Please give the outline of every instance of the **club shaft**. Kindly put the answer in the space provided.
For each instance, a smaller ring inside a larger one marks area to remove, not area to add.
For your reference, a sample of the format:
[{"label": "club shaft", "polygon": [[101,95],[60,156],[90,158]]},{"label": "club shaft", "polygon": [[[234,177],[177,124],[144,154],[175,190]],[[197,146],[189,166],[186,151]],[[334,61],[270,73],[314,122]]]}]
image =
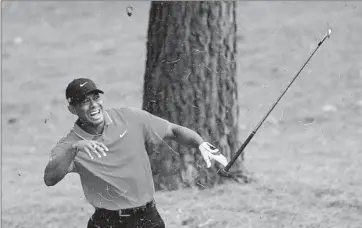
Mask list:
[{"label": "club shaft", "polygon": [[224,169],[227,172],[235,162],[237,159],[243,152],[246,147],[267,118],[281,99],[285,94],[296,79],[307,64],[321,45],[328,37],[328,35],[326,35],[318,44],[318,45],[297,73],[285,89],[274,103],[267,113],[257,125],[250,135],[248,137],[244,142],[239,149],[234,155],[230,161]]},{"label": "club shaft", "polygon": [[[267,113],[258,124],[254,130],[255,132],[259,129],[266,119],[274,109],[279,102],[285,94],[289,89],[290,87],[294,82],[297,78],[301,72],[305,67],[313,56],[320,46],[319,44],[317,47],[312,53],[307,60],[300,69],[295,76],[290,82],[287,86],[286,88],[281,94],[276,101],[272,106]],[[325,40],[324,38],[323,41]]]},{"label": "club shaft", "polygon": [[254,131],[253,131],[244,142],[242,145],[224,169],[226,172],[229,171],[229,170],[234,163],[240,155],[242,152],[243,154],[243,152],[245,148],[249,143],[254,136],[256,132]]}]

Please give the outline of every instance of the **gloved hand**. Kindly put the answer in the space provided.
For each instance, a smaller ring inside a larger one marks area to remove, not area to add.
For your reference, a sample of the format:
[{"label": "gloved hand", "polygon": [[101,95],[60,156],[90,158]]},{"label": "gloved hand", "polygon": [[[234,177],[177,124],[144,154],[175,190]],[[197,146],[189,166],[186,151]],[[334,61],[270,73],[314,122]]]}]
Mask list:
[{"label": "gloved hand", "polygon": [[201,153],[201,154],[205,161],[207,165],[207,169],[211,167],[211,162],[210,160],[212,159],[220,163],[224,166],[225,166],[229,163],[228,162],[225,156],[222,155],[218,149],[209,143],[208,142],[204,142],[200,144],[199,149]]}]

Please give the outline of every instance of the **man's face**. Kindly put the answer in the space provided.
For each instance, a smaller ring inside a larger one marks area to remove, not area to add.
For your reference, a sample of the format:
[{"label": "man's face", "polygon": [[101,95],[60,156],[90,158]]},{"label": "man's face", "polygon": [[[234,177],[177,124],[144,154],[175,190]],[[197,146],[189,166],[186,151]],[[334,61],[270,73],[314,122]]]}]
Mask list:
[{"label": "man's face", "polygon": [[103,102],[100,97],[101,96],[97,93],[90,93],[92,94],[88,94],[86,98],[80,103],[73,106],[77,115],[83,123],[87,124],[96,125],[102,124],[104,120],[103,106]]}]

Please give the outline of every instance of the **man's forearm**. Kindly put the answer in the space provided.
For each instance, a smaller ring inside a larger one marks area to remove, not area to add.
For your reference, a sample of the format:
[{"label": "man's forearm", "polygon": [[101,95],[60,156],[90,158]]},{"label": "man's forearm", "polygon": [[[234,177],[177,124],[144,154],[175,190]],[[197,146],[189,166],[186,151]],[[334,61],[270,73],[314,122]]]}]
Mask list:
[{"label": "man's forearm", "polygon": [[204,141],[200,135],[194,131],[188,128],[182,126],[178,126],[174,128],[173,129],[174,140],[180,144],[185,146],[194,148],[198,148],[200,144]]},{"label": "man's forearm", "polygon": [[68,170],[76,154],[75,151],[70,151],[74,149],[70,149],[69,151],[65,151],[61,154],[50,161],[45,169],[44,176],[44,181],[47,186],[52,186],[56,184],[64,178],[64,177],[68,172]]}]

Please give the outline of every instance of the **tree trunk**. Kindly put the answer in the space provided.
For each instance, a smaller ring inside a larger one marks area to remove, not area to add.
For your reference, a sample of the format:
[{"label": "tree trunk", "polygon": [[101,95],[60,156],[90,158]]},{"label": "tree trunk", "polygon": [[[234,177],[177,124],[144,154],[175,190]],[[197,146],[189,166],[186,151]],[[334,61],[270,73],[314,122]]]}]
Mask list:
[{"label": "tree trunk", "polygon": [[[193,2],[189,2],[152,2],[150,12],[148,34],[146,70],[144,77],[143,109],[155,115],[166,119],[174,123],[187,127],[196,131],[207,141],[218,147],[229,160],[241,144],[238,129],[239,114],[235,56],[236,52],[236,2]],[[168,145],[148,146],[153,170],[156,190],[173,190],[182,187],[190,187],[194,186],[209,187],[224,181],[216,174],[218,163],[214,164],[212,169],[206,169],[205,164],[198,150],[184,147],[172,141],[166,141]],[[232,166],[231,171],[243,171],[242,157]]]}]

